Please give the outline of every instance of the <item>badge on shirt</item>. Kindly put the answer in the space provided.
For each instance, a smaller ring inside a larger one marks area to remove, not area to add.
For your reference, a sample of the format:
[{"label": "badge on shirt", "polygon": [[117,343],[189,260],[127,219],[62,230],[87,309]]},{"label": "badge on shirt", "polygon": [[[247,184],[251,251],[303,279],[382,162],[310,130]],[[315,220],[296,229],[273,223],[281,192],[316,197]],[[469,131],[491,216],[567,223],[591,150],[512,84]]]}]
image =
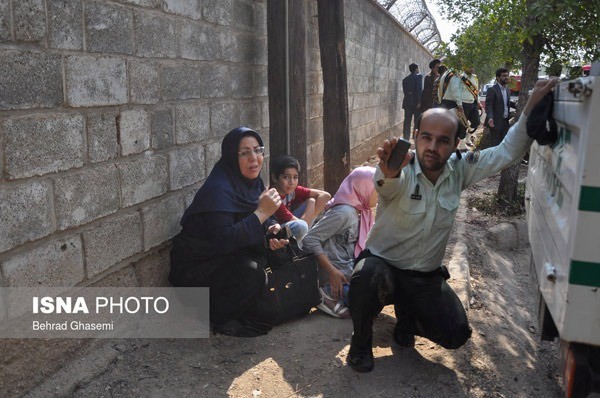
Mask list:
[{"label": "badge on shirt", "polygon": [[413,193],[412,195],[411,193],[411,199],[416,200],[421,200],[422,198],[422,196],[420,194],[420,189],[418,184],[417,184]]}]

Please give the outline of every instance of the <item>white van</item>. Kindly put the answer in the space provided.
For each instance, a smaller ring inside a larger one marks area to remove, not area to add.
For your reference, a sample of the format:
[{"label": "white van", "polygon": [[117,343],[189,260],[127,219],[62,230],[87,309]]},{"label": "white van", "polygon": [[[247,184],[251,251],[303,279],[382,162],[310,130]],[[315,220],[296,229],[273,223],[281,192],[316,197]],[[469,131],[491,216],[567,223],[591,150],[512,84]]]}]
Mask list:
[{"label": "white van", "polygon": [[[536,143],[531,146],[527,181],[526,204],[534,273],[537,278],[540,302],[539,317],[543,340],[559,337],[561,341],[561,360],[566,397],[600,397],[600,113],[600,76],[590,76],[562,83],[556,87],[553,114],[558,126],[558,140],[554,145],[541,146]],[[595,69],[600,69],[600,62]]]}]

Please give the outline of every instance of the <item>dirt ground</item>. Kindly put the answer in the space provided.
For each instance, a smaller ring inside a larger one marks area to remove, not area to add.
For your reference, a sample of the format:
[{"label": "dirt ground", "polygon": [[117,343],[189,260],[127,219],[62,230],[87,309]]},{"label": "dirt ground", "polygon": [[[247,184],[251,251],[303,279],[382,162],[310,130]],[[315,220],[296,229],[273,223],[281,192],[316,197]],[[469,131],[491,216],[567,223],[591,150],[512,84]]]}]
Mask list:
[{"label": "dirt ground", "polygon": [[[374,325],[375,370],[366,374],[356,373],[345,364],[352,330],[351,321],[334,319],[315,311],[304,318],[276,327],[268,335],[250,339],[212,336],[208,339],[89,340],[1,341],[0,396],[149,397],[342,397],[532,397],[557,398],[563,395],[558,367],[558,342],[540,342],[536,316],[536,297],[529,266],[528,244],[524,241],[512,249],[500,250],[490,237],[489,228],[503,222],[524,223],[524,216],[507,218],[487,215],[469,205],[476,198],[485,198],[496,189],[499,177],[492,177],[469,189],[463,196],[463,204],[466,208],[457,219],[455,230],[463,232],[454,235],[446,257],[451,256],[453,246],[459,238],[467,245],[470,270],[471,293],[468,313],[474,335],[462,348],[452,351],[441,348],[423,338],[417,338],[415,349],[400,348],[394,344],[391,335],[395,321],[392,307],[386,307]],[[53,358],[50,354],[56,345],[69,352],[69,356]]]}]

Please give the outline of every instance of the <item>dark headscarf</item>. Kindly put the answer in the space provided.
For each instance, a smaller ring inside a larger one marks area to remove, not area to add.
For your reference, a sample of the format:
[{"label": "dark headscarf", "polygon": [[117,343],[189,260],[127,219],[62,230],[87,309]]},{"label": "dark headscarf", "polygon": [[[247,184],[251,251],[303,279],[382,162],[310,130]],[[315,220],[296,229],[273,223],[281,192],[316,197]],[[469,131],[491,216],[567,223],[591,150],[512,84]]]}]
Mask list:
[{"label": "dark headscarf", "polygon": [[258,199],[265,187],[261,177],[251,180],[243,176],[239,167],[238,153],[240,141],[248,135],[256,138],[260,146],[263,146],[263,141],[257,132],[245,127],[238,127],[227,134],[224,138],[221,145],[221,157],[217,162],[206,180],[196,194],[192,203],[185,211],[180,223],[182,227],[191,215],[204,212],[217,212],[250,213],[257,209]]}]

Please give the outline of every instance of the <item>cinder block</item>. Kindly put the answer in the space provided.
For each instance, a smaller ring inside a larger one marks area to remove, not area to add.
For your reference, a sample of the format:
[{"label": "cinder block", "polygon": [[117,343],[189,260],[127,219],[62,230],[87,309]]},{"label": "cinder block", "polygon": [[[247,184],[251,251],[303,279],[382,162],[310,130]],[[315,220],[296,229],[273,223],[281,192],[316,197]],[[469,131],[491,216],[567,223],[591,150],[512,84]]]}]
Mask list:
[{"label": "cinder block", "polygon": [[182,24],[181,31],[181,54],[182,58],[197,60],[212,60],[225,59],[223,54],[232,52],[233,43],[232,36],[221,31],[216,27],[189,21]]},{"label": "cinder block", "polygon": [[48,54],[0,50],[0,109],[24,109],[40,107],[45,108],[57,107],[63,104],[62,63],[60,56]]},{"label": "cinder block", "polygon": [[197,20],[201,18],[202,14],[201,6],[199,5],[203,2],[193,1],[169,0],[163,0],[163,9],[165,12],[179,15],[193,19]]},{"label": "cinder block", "polygon": [[172,109],[165,109],[163,110],[158,110],[153,112],[151,118],[151,145],[153,149],[162,149],[167,148],[173,145],[173,124]]},{"label": "cinder block", "polygon": [[119,197],[120,191],[119,187],[118,170],[114,165],[107,165],[55,178],[55,184],[54,188],[56,215],[59,229],[65,229],[69,227],[84,224],[96,219],[116,212],[119,208],[120,202]]},{"label": "cinder block", "polygon": [[15,36],[16,40],[19,41],[34,42],[43,40],[46,35],[46,20],[44,0],[21,0],[19,1],[13,1],[13,12]]},{"label": "cinder block", "polygon": [[2,262],[2,270],[7,282],[10,287],[36,287],[40,286],[51,287],[69,287],[75,285],[84,279],[83,254],[80,235],[74,235],[61,239],[54,240],[15,255]]},{"label": "cinder block", "polygon": [[199,145],[190,145],[183,147],[179,147],[170,151],[169,156],[170,184],[170,189],[175,190],[195,183],[204,179],[205,175],[204,149],[203,146]]},{"label": "cinder block", "polygon": [[262,73],[265,68],[263,67],[254,67],[247,65],[230,66],[231,82],[231,93],[234,98],[249,98],[259,96],[266,96],[267,78],[266,74]]},{"label": "cinder block", "polygon": [[175,107],[175,135],[177,144],[185,144],[195,142],[204,142],[210,136],[210,107],[206,104],[191,103],[193,104],[182,104]]},{"label": "cinder block", "polygon": [[8,308],[9,306],[7,302],[5,305],[5,300],[7,300],[3,297],[1,298],[0,299],[0,322],[4,323],[8,316]]},{"label": "cinder block", "polygon": [[115,158],[118,153],[117,130],[116,120],[118,113],[108,112],[104,113],[88,115],[87,120],[87,130],[88,154],[90,162],[99,162]]},{"label": "cinder block", "polygon": [[222,102],[211,105],[211,130],[215,134],[222,137],[228,132],[233,129],[240,126],[246,126],[253,129],[257,129],[261,124],[262,113],[261,104],[255,101],[249,102]]},{"label": "cinder block", "polygon": [[135,271],[133,266],[129,265],[124,268],[110,274],[104,277],[98,281],[89,286],[96,287],[138,287],[139,285]]},{"label": "cinder block", "polygon": [[85,250],[87,277],[90,278],[107,269],[124,259],[142,251],[142,241],[141,224],[139,213],[134,213],[116,216],[102,223],[94,229],[83,232],[83,242]]},{"label": "cinder block", "polygon": [[150,147],[150,116],[145,110],[127,110],[120,113],[119,117],[117,119],[117,123],[119,127],[120,137],[121,152],[123,156],[142,152]]},{"label": "cinder block", "polygon": [[175,100],[201,98],[203,90],[202,89],[203,85],[202,81],[203,77],[200,68],[191,64],[182,64],[174,66],[166,66],[160,69],[160,78],[162,90],[162,98],[165,100]]},{"label": "cinder block", "polygon": [[34,176],[82,166],[85,156],[83,117],[77,114],[56,114],[47,116],[30,116],[7,119],[1,123],[5,134],[5,157],[6,169],[9,179],[13,179]]},{"label": "cinder block", "polygon": [[48,44],[50,48],[78,50],[82,49],[83,45],[82,8],[82,2],[73,0],[55,0],[46,2],[48,17]]},{"label": "cinder block", "polygon": [[150,61],[129,60],[129,74],[130,100],[132,103],[147,104],[154,104],[159,102],[160,98],[160,79],[159,70],[156,64]]},{"label": "cinder block", "polygon": [[133,265],[138,281],[140,286],[144,287],[148,286],[165,287],[171,286],[168,281],[168,277],[170,269],[170,264],[169,249],[164,249],[160,251],[149,255]]},{"label": "cinder block", "polygon": [[51,186],[49,182],[43,181],[27,181],[22,183],[0,184],[0,253],[11,249],[25,242],[43,237],[52,233],[55,229],[53,213],[51,207]]},{"label": "cinder block", "polygon": [[254,67],[254,73],[255,89],[252,93],[252,96],[268,97],[268,72],[266,67],[262,66]]},{"label": "cinder block", "polygon": [[161,156],[148,156],[132,161],[118,164],[121,180],[121,193],[122,207],[127,207],[161,195],[167,192],[169,178],[167,168],[167,159]]},{"label": "cinder block", "polygon": [[232,95],[231,72],[229,65],[202,65],[200,70],[201,76],[201,98],[228,97]]},{"label": "cinder block", "polygon": [[143,231],[144,239],[144,250],[146,251],[153,247],[160,245],[175,236],[181,229],[179,222],[184,210],[183,204],[183,200],[180,195],[175,195],[164,200],[146,207],[142,208]]},{"label": "cinder block", "polygon": [[10,13],[9,0],[0,0],[0,41],[8,41],[11,39],[10,22]]},{"label": "cinder block", "polygon": [[232,4],[232,0],[205,0],[203,3],[202,12],[202,16],[206,21],[220,25],[227,26],[231,26],[233,8]]},{"label": "cinder block", "polygon": [[239,29],[256,32],[261,30],[264,28],[258,25],[258,13],[255,7],[255,3],[250,3],[239,1],[233,2],[232,17],[232,22],[235,27]]},{"label": "cinder block", "polygon": [[191,205],[196,194],[198,190],[198,188],[194,187],[192,188],[188,188],[184,191],[186,191],[184,195],[184,204],[186,209]]},{"label": "cinder block", "polygon": [[178,53],[177,33],[176,24],[174,20],[167,17],[141,12],[136,12],[135,17],[135,35],[137,56],[145,57],[168,58],[175,58]]},{"label": "cinder block", "polygon": [[127,103],[127,92],[126,63],[124,59],[114,57],[70,56],[66,62],[66,78],[67,100],[69,104],[74,107],[98,106],[107,105],[115,105]]},{"label": "cinder block", "polygon": [[262,102],[262,127],[266,129],[268,129],[270,125],[269,114],[269,105],[268,100]]},{"label": "cinder block", "polygon": [[220,140],[215,142],[209,143],[205,147],[205,155],[206,175],[207,177],[214,166],[221,156],[221,144]]},{"label": "cinder block", "polygon": [[87,49],[89,52],[116,53],[133,54],[133,14],[131,10],[121,6],[111,5],[104,2],[92,1],[92,2],[87,1],[85,10],[86,36]]},{"label": "cinder block", "polygon": [[234,50],[232,54],[230,54],[230,60],[239,63],[246,63],[258,65],[267,65],[267,44],[265,38],[257,37],[256,35],[244,34],[240,34],[235,36],[234,37]]}]

